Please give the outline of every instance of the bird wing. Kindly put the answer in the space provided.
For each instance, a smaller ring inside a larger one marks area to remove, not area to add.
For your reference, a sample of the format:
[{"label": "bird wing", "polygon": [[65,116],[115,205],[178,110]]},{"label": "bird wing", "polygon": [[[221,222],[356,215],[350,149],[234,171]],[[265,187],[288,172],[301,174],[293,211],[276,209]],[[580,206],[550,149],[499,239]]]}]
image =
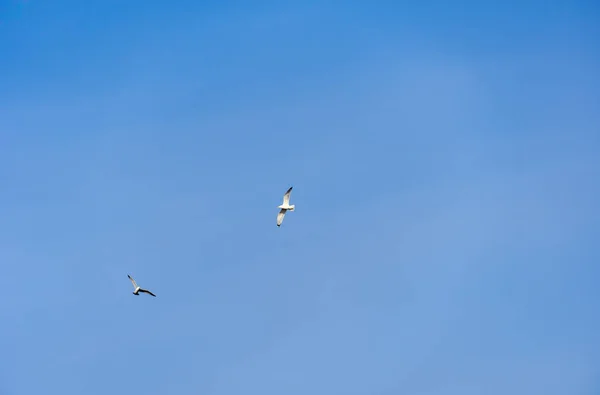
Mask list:
[{"label": "bird wing", "polygon": [[286,192],[284,195],[283,200],[283,205],[289,205],[289,203],[291,192],[293,188],[294,187],[290,187]]},{"label": "bird wing", "polygon": [[280,226],[283,220],[287,210],[282,208],[278,214],[277,219],[277,226]]},{"label": "bird wing", "polygon": [[139,292],[144,292],[149,294],[155,297],[157,296],[148,290],[144,289],[140,289]]},{"label": "bird wing", "polygon": [[135,288],[139,287],[138,286],[134,279],[129,275],[128,276],[128,277],[132,283],[134,287]]}]

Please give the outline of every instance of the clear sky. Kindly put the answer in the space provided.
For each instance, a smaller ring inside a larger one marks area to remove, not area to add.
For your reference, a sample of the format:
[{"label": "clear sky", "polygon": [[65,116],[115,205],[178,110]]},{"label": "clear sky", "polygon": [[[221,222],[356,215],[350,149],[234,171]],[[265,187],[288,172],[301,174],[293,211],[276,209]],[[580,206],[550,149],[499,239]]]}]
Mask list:
[{"label": "clear sky", "polygon": [[[251,1],[0,1],[0,395],[200,394],[205,395],[600,395],[600,6],[594,1]],[[277,229],[276,216],[283,193],[292,184],[295,209]],[[127,273],[158,296],[133,296]]]}]

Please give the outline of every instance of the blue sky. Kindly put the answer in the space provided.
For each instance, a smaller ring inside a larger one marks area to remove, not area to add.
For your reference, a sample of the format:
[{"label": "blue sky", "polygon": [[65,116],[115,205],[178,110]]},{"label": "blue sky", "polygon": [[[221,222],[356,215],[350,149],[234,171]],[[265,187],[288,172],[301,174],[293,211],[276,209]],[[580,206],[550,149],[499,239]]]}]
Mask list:
[{"label": "blue sky", "polygon": [[[0,0],[0,394],[198,394],[531,395],[596,395],[600,393],[600,244],[600,113],[600,7],[592,1],[521,2],[332,2],[68,1]],[[278,229],[274,223],[282,194],[292,184],[295,209]],[[127,273],[158,295],[134,297]]]}]

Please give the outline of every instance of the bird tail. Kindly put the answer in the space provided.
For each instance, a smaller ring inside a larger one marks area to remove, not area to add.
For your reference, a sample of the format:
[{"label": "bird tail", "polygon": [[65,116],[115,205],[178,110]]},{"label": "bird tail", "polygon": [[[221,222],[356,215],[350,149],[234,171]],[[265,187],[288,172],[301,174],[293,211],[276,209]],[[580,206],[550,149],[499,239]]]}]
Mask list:
[{"label": "bird tail", "polygon": [[290,205],[288,209],[290,211],[294,211],[295,209],[295,205]]}]

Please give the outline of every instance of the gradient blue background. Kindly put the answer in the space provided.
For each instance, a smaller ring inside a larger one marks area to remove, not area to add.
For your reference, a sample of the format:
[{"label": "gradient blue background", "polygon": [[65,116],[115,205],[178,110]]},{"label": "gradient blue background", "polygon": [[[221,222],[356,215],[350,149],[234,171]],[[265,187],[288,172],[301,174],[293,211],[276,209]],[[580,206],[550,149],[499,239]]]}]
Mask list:
[{"label": "gradient blue background", "polygon": [[[299,395],[444,395],[600,395],[600,6],[594,1],[447,1],[397,2],[345,1],[250,2],[198,1],[4,1],[0,1],[0,394],[104,395],[108,394]],[[278,229],[274,223],[282,194],[292,184],[295,209]],[[128,273],[158,295],[133,297]]]}]

